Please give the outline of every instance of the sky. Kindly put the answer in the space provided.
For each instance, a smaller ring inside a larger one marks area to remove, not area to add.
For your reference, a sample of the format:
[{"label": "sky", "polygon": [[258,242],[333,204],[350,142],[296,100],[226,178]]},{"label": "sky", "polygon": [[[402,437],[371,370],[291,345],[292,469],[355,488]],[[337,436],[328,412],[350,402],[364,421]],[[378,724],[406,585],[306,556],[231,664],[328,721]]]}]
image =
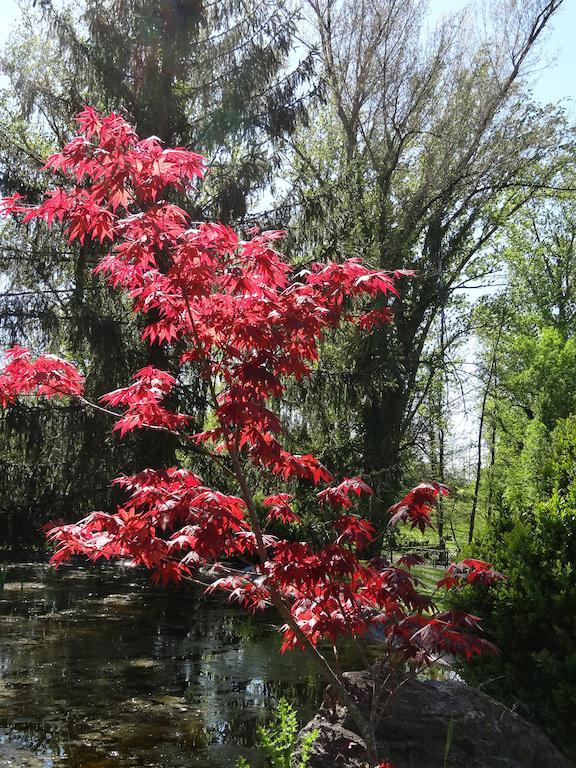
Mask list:
[{"label": "sky", "polygon": [[[535,97],[543,103],[563,103],[572,119],[576,118],[576,45],[573,38],[576,28],[576,0],[566,0],[556,14],[553,22],[542,44],[542,65],[547,62],[547,66],[534,73],[531,88]],[[472,375],[475,369],[475,349],[473,341],[462,351],[464,359],[461,365],[465,396],[462,401],[460,393],[451,387],[447,396],[453,399],[447,461],[453,469],[464,470],[469,476],[476,461],[476,448],[474,444],[478,431],[478,415],[476,411],[478,396],[477,386]],[[438,18],[443,14],[459,10],[470,4],[468,0],[430,0],[431,16]],[[478,298],[479,292],[470,298]]]},{"label": "sky", "polygon": [[18,16],[18,8],[16,2],[13,0],[0,0],[0,39],[2,42],[5,40],[8,30]]},{"label": "sky", "polygon": [[[564,103],[572,115],[576,115],[576,46],[574,39],[576,28],[576,0],[564,0],[563,4],[557,12],[544,40],[542,48],[544,63],[548,61],[548,66],[534,74],[533,92],[537,99],[543,102],[554,103],[560,102]],[[470,4],[470,0],[429,0],[432,17],[461,9]],[[524,0],[516,0],[522,4]]]}]

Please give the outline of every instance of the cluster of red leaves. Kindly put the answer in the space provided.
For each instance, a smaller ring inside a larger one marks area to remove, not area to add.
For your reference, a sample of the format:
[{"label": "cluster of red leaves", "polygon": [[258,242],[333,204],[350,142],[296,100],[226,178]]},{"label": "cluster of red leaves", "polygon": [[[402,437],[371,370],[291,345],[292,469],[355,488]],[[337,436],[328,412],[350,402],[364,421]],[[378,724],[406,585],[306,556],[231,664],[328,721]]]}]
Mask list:
[{"label": "cluster of red leaves", "polygon": [[423,533],[429,524],[430,511],[435,504],[439,494],[448,495],[448,488],[441,484],[433,482],[434,483],[421,483],[409,492],[401,501],[394,505],[389,510],[392,516],[389,524],[393,527],[400,522],[411,522],[411,528],[418,527]]},{"label": "cluster of red leaves", "polygon": [[126,408],[122,417],[117,420],[113,428],[119,431],[121,436],[130,431],[142,427],[162,427],[168,430],[174,430],[190,421],[190,417],[184,414],[173,413],[161,404],[163,399],[171,392],[176,380],[172,375],[164,371],[147,366],[136,373],[132,378],[132,384],[103,395],[99,400],[114,407],[121,406]]},{"label": "cluster of red leaves", "polygon": [[238,497],[223,494],[204,486],[196,475],[184,469],[171,468],[166,470],[146,470],[136,475],[121,477],[113,481],[125,490],[128,500],[113,514],[95,512],[74,524],[49,526],[47,536],[59,546],[51,560],[56,564],[66,561],[74,554],[83,554],[93,560],[122,557],[153,570],[154,579],[163,583],[180,579],[201,563],[246,551],[237,536],[248,529],[244,516],[244,502]]},{"label": "cluster of red leaves", "polygon": [[[374,328],[382,325],[392,320],[393,316],[390,308],[385,308],[383,309],[377,309],[368,311],[360,316],[357,321],[358,326],[364,330],[370,331]],[[406,270],[403,274],[410,275],[411,273]],[[400,274],[400,271],[395,274]]]},{"label": "cluster of red leaves", "polygon": [[347,509],[353,507],[353,501],[350,497],[351,492],[358,496],[363,493],[370,495],[373,493],[371,488],[359,477],[354,477],[350,478],[345,478],[339,485],[324,490],[318,493],[317,497],[322,503],[326,503],[335,508]]},{"label": "cluster of red leaves", "polygon": [[31,394],[49,397],[82,395],[85,380],[73,365],[53,355],[46,355],[40,356],[33,360],[30,351],[19,346],[15,346],[5,352],[4,366],[0,373],[0,405],[4,407],[15,402],[18,396]]},{"label": "cluster of red leaves", "polygon": [[[316,364],[321,335],[345,322],[368,328],[391,319],[387,298],[397,295],[396,280],[403,274],[371,269],[358,259],[314,264],[296,273],[274,246],[283,233],[251,231],[245,240],[223,224],[192,224],[186,211],[162,197],[172,189],[184,194],[205,171],[203,158],[184,149],[164,149],[156,138],[141,140],[119,115],[103,117],[87,106],[78,117],[81,133],[47,161],[46,169],[58,173],[58,183],[39,205],[27,205],[18,194],[2,201],[2,210],[27,222],[37,219],[63,227],[71,241],[110,242],[110,249],[95,269],[131,297],[135,311],[147,318],[143,336],[151,344],[176,344],[180,353],[179,384],[185,384],[189,365],[206,381],[212,407],[210,430],[192,431],[193,416],[172,411],[169,400],[178,376],[150,367],[138,371],[128,386],[103,395],[101,401],[114,410],[119,435],[140,427],[172,431],[209,453],[215,452],[238,477],[238,467],[249,464],[277,479],[332,483],[332,474],[312,455],[293,455],[281,445],[282,425],[270,402],[282,395],[288,379],[306,377]],[[359,553],[377,534],[371,523],[350,512],[355,497],[373,492],[360,477],[349,478],[316,494],[334,534],[321,545],[283,540],[261,532],[245,489],[241,498],[205,487],[198,476],[174,467],[116,479],[127,499],[113,514],[95,512],[72,525],[52,525],[47,534],[56,545],[55,564],[81,553],[92,559],[122,557],[153,570],[153,578],[165,584],[188,576],[201,565],[228,562],[227,574],[208,589],[222,589],[252,612],[282,600],[293,620],[283,627],[285,649],[301,644],[303,636],[311,643],[369,634],[402,655],[425,662],[441,653],[479,654],[489,646],[475,636],[477,617],[437,613],[430,599],[421,596],[411,568],[418,559],[405,557],[392,564],[379,557],[366,564]],[[47,355],[33,362],[25,349],[10,350],[0,381],[2,404],[11,404],[18,395],[81,395],[82,377],[71,364]],[[424,531],[443,485],[421,484],[390,510],[392,526],[404,520]],[[450,569],[440,586],[454,587],[463,581],[489,583],[501,577],[484,564],[465,560]],[[263,500],[270,519],[286,524],[299,523],[288,493],[276,493]],[[235,572],[228,564],[240,558],[251,564],[257,556],[259,565]],[[376,297],[381,308],[366,311],[365,304]]]},{"label": "cluster of red leaves", "polygon": [[278,520],[287,525],[301,522],[299,518],[292,509],[289,503],[293,498],[292,494],[284,493],[267,496],[263,501],[263,505],[269,509],[267,516],[267,521]]},{"label": "cluster of red leaves", "polygon": [[504,578],[502,574],[494,570],[485,562],[474,559],[465,559],[455,564],[450,564],[447,569],[444,577],[438,582],[438,586],[449,588],[458,587],[466,583],[484,585],[491,585]]}]

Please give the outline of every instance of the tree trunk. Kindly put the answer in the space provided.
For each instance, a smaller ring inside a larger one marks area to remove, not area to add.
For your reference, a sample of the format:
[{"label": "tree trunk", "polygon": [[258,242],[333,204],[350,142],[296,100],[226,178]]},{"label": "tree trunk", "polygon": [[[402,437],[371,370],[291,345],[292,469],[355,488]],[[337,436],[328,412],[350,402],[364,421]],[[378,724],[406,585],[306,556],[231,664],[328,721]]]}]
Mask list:
[{"label": "tree trunk", "polygon": [[504,318],[502,316],[496,340],[495,340],[485,389],[483,394],[477,444],[477,460],[474,495],[471,512],[469,528],[468,543],[472,542],[474,534],[482,466],[482,437],[488,397],[490,391],[493,378],[495,374],[498,348],[502,332]]}]

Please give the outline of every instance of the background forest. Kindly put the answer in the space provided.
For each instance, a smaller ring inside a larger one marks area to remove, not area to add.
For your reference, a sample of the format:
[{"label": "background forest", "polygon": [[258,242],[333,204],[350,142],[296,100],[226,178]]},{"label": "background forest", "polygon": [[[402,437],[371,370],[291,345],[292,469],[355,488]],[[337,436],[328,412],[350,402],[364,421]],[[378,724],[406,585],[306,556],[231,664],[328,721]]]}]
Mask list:
[{"label": "background forest", "polygon": [[[504,589],[481,597],[470,588],[457,601],[486,618],[487,635],[502,649],[502,657],[473,665],[468,678],[545,728],[554,740],[574,752],[576,692],[576,386],[576,183],[574,128],[562,105],[540,103],[530,94],[534,71],[542,62],[542,47],[562,0],[494,0],[481,9],[430,17],[422,0],[305,1],[97,0],[22,2],[20,17],[1,55],[0,164],[2,195],[20,192],[36,203],[44,193],[43,159],[74,134],[71,118],[84,104],[124,113],[140,133],[205,154],[212,169],[193,206],[196,220],[217,219],[244,231],[252,226],[288,229],[285,247],[294,263],[361,256],[374,267],[417,270],[416,278],[402,280],[401,298],[394,302],[395,322],[360,338],[351,330],[329,337],[311,381],[280,403],[294,445],[316,454],[327,466],[363,476],[376,491],[366,511],[381,528],[399,491],[424,478],[448,483],[455,493],[440,506],[434,534],[385,541],[392,550],[413,544],[434,551],[421,573],[424,580],[445,551],[483,556],[509,577]],[[82,361],[90,399],[124,383],[132,370],[148,363],[169,369],[173,362],[161,346],[146,349],[132,311],[92,270],[100,255],[94,245],[72,246],[51,229],[2,223],[0,333],[3,348],[17,343]],[[177,445],[168,437],[146,432],[119,443],[104,420],[71,404],[47,407],[42,402],[14,407],[0,416],[0,546],[3,560],[40,557],[45,546],[40,526],[55,517],[67,520],[113,503],[110,476],[174,463]],[[175,395],[204,403],[201,382],[194,390]],[[299,506],[307,515],[304,491]]]}]

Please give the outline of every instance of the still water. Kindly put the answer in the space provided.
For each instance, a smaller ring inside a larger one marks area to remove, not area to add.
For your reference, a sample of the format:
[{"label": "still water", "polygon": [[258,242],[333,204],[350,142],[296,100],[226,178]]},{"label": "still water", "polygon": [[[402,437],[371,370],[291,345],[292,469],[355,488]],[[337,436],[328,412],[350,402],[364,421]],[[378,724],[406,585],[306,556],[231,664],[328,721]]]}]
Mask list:
[{"label": "still water", "polygon": [[201,586],[164,590],[151,586],[145,575],[130,570],[63,567],[57,570],[41,565],[10,566],[0,604],[0,768],[130,768],[137,765],[152,768],[232,768],[241,754],[259,766],[254,746],[256,729],[282,694],[298,705],[300,718],[309,719],[321,695],[322,685],[308,658],[297,652],[279,655],[279,639],[272,614],[251,618],[240,609],[229,606],[223,598],[203,598]]}]

